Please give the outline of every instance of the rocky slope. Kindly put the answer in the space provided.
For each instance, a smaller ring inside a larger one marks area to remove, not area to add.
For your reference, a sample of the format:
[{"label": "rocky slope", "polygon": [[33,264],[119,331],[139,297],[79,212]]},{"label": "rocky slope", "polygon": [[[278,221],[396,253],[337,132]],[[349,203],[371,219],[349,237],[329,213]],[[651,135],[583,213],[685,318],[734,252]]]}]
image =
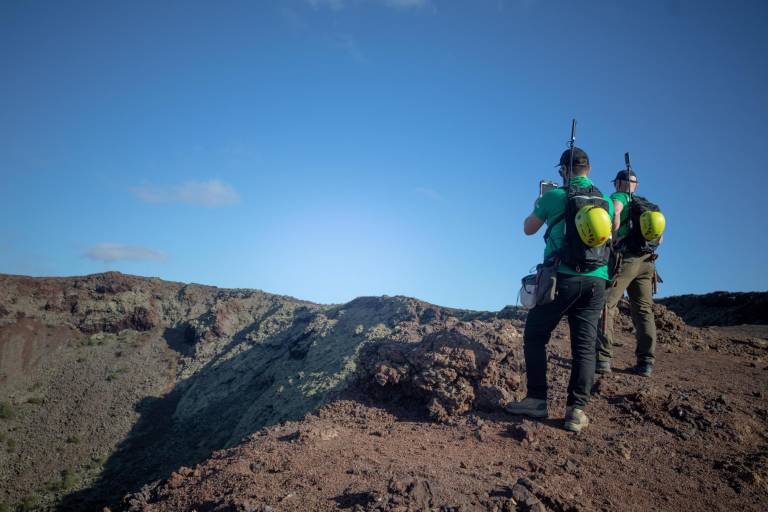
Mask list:
[{"label": "rocky slope", "polygon": [[[366,297],[341,305],[320,305],[254,290],[229,290],[108,273],[78,278],[37,279],[0,274],[0,446],[0,502],[23,509],[95,510],[102,508],[144,510],[382,510],[554,508],[612,508],[607,475],[590,451],[593,441],[598,450],[651,450],[654,456],[630,456],[624,467],[607,464],[622,483],[637,467],[666,467],[655,459],[672,449],[696,469],[686,486],[714,478],[699,499],[722,495],[747,508],[766,503],[754,497],[765,481],[765,329],[758,326],[692,328],[664,306],[657,306],[657,324],[668,367],[650,386],[622,373],[600,384],[594,408],[597,426],[586,436],[570,437],[553,423],[523,423],[499,413],[499,405],[523,392],[521,333],[525,313],[513,308],[491,313],[446,309],[406,297]],[[567,335],[561,326],[553,341],[554,406],[559,408],[568,364]],[[686,500],[667,495],[668,502],[645,499],[656,481],[643,477],[636,494],[642,505],[678,510]],[[598,483],[581,486],[581,494],[562,490],[583,477]],[[543,482],[533,467],[560,474],[562,479]],[[619,320],[624,338],[631,336],[631,323],[623,315]],[[563,459],[574,474],[554,468],[552,461]],[[724,420],[726,441],[714,436]],[[700,310],[685,301],[681,314]],[[678,473],[659,472],[666,478],[681,478]],[[684,367],[696,359],[697,372]],[[631,358],[629,343],[621,357]]]},{"label": "rocky slope", "polygon": [[[493,332],[508,348],[495,348],[497,357],[505,357],[517,340],[513,319],[496,319],[496,315],[449,310],[404,297],[360,298],[343,305],[321,305],[252,290],[226,290],[109,273],[76,278],[35,279],[19,276],[0,276],[0,399],[9,416],[0,420],[0,435],[5,448],[0,454],[0,503],[27,503],[42,507],[62,501],[61,509],[77,509],[112,502],[181,466],[200,462],[214,450],[231,446],[259,428],[302,417],[345,388],[357,368],[361,347],[384,340],[394,343],[416,342],[432,332],[474,321],[473,333]],[[497,395],[503,400],[513,389],[498,381]]]},{"label": "rocky slope", "polygon": [[[237,511],[241,512],[350,510],[355,512],[462,511],[723,510],[765,510],[768,505],[768,328],[764,326],[710,327],[699,331],[680,324],[659,348],[655,374],[650,380],[630,373],[634,359],[631,329],[620,329],[614,372],[596,382],[588,412],[593,423],[578,436],[561,429],[570,358],[566,325],[560,325],[550,345],[550,419],[538,422],[511,416],[485,404],[481,394],[489,373],[480,362],[461,372],[471,358],[459,351],[466,343],[462,335],[429,336],[405,353],[382,345],[369,347],[379,355],[345,395],[296,422],[289,422],[262,429],[231,449],[217,452],[200,465],[179,468],[169,477],[127,497],[122,505],[133,511]],[[419,376],[424,370],[420,363],[426,357],[436,362],[428,376],[444,372],[441,354],[456,356],[450,368],[460,374],[446,390]],[[662,326],[676,318],[674,314],[660,309]],[[465,410],[461,397],[476,396]]]}]

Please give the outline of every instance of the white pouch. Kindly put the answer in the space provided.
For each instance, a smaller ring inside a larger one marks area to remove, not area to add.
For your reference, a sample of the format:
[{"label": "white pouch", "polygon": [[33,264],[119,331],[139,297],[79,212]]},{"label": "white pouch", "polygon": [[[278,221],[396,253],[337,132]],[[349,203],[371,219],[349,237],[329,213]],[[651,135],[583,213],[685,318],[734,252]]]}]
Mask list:
[{"label": "white pouch", "polygon": [[531,309],[536,305],[537,297],[537,274],[529,274],[521,279],[521,287],[518,296],[518,300],[521,306],[526,309]]}]

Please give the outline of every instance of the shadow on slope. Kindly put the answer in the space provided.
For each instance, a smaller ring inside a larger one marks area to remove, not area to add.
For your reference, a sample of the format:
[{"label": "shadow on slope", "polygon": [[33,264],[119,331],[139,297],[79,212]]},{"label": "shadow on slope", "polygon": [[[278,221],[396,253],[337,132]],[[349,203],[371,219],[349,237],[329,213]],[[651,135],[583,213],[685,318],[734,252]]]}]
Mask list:
[{"label": "shadow on slope", "polygon": [[248,341],[249,327],[233,336],[227,350],[161,398],[145,398],[136,409],[141,415],[130,433],[105,464],[99,479],[90,487],[66,496],[58,507],[60,511],[96,509],[106,505],[120,510],[122,496],[140,491],[147,484],[162,479],[181,466],[194,466],[209,456],[211,452],[234,445],[251,432],[282,421],[299,419],[326,401],[330,393],[343,388],[349,375],[354,371],[357,351],[365,339],[354,314],[339,316],[337,307],[326,314],[305,310],[296,315],[289,327],[259,342]]}]

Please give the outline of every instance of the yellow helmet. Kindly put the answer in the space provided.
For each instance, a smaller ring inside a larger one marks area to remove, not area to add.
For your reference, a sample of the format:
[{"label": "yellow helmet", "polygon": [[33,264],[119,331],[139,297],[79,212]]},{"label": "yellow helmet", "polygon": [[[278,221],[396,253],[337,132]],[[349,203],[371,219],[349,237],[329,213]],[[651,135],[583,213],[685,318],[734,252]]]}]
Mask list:
[{"label": "yellow helmet", "polygon": [[612,223],[608,212],[603,208],[593,205],[585,205],[577,213],[575,217],[575,224],[580,237],[584,244],[590,247],[598,247],[606,243],[611,238]]},{"label": "yellow helmet", "polygon": [[660,212],[656,211],[645,211],[640,216],[640,229],[643,236],[646,240],[651,241],[655,240],[661,237],[665,229],[666,223],[664,215]]}]

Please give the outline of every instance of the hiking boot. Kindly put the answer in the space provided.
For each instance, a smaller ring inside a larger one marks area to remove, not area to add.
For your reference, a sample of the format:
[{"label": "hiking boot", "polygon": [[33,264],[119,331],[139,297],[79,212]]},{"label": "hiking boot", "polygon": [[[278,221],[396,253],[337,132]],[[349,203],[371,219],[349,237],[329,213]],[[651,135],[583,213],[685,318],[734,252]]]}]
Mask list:
[{"label": "hiking boot", "polygon": [[611,360],[606,360],[604,361],[597,361],[595,371],[596,375],[597,374],[603,375],[612,373],[611,364]]},{"label": "hiking boot", "polygon": [[653,363],[645,362],[640,362],[633,368],[633,372],[638,375],[646,377],[650,377],[652,373],[653,369]]},{"label": "hiking boot", "polygon": [[548,414],[547,403],[545,399],[538,399],[530,397],[526,397],[521,401],[512,401],[506,404],[504,408],[509,414],[522,415],[534,418],[547,418]]},{"label": "hiking boot", "polygon": [[575,406],[570,406],[566,408],[566,414],[564,420],[564,429],[574,432],[580,432],[585,427],[589,425],[589,419],[582,409]]}]

